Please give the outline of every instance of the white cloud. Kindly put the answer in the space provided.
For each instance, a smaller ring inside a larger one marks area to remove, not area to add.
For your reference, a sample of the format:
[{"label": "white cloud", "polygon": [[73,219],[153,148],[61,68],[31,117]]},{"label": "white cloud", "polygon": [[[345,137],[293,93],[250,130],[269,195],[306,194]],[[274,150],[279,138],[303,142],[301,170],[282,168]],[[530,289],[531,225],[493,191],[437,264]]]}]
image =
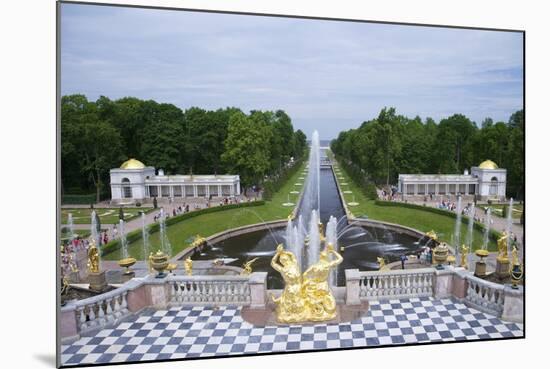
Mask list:
[{"label": "white cloud", "polygon": [[190,106],[209,108],[237,106],[246,111],[253,109],[285,109],[293,119],[295,126],[309,134],[317,122],[322,138],[335,137],[340,130],[357,127],[362,121],[372,119],[383,106],[395,106],[401,114],[439,119],[454,113],[463,113],[478,122],[489,116],[496,120],[507,120],[510,114],[522,107],[522,35],[517,33],[325,21],[173,11],[102,7],[62,4],[62,94],[85,93],[91,100],[103,95],[115,98],[131,95],[175,104],[184,109]]}]

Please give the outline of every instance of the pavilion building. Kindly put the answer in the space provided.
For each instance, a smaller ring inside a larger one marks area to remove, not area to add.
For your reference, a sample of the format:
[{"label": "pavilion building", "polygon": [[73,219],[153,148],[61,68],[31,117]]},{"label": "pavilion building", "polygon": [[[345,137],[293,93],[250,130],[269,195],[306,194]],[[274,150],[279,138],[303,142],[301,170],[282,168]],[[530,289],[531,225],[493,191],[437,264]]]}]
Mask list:
[{"label": "pavilion building", "polygon": [[240,194],[240,175],[165,175],[162,169],[156,171],[154,167],[146,166],[137,159],[129,159],[118,168],[110,169],[111,198],[113,203],[131,203],[156,198],[169,198],[173,199],[184,198],[234,197]]},{"label": "pavilion building", "polygon": [[452,174],[399,174],[398,179],[398,192],[402,194],[404,198],[415,196],[438,195],[457,195],[470,196],[478,200],[484,201],[489,199],[496,200],[501,200],[505,199],[506,193],[506,169],[500,168],[492,160],[487,160],[476,166],[471,168],[470,174],[466,169],[462,175]]}]

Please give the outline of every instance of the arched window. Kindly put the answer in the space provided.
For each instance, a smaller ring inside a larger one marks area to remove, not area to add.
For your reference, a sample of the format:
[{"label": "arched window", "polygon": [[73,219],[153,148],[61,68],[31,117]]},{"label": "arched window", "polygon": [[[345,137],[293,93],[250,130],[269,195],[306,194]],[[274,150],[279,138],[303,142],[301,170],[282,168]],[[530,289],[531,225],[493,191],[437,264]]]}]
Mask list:
[{"label": "arched window", "polygon": [[123,178],[121,182],[122,183],[122,187],[123,197],[126,198],[132,198],[132,188],[130,185],[130,180],[127,178]]},{"label": "arched window", "polygon": [[497,196],[498,192],[498,181],[497,177],[492,177],[489,191],[490,196]]}]

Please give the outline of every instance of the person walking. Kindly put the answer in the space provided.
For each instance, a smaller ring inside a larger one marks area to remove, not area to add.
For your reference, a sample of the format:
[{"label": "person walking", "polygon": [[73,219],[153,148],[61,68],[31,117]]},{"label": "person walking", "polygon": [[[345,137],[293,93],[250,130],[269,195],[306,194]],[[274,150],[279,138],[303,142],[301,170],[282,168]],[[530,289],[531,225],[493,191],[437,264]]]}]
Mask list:
[{"label": "person walking", "polygon": [[402,254],[400,258],[401,262],[401,264],[403,271],[405,268],[405,264],[406,260],[408,260],[407,256],[404,253],[403,256]]}]

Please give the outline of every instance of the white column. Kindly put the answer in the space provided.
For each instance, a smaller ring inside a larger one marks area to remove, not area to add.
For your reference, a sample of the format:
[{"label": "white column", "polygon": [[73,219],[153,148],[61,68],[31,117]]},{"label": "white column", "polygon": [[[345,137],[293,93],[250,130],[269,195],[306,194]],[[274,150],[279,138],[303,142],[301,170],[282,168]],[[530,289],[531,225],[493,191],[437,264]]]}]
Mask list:
[{"label": "white column", "polygon": [[241,181],[237,182],[237,191],[236,195],[239,195],[241,192],[240,186],[240,182]]},{"label": "white column", "polygon": [[418,185],[416,182],[414,185],[414,195],[417,195],[418,193]]},{"label": "white column", "polygon": [[218,196],[221,196],[219,197],[223,196],[222,187],[221,185],[218,185]]},{"label": "white column", "polygon": [[160,197],[158,198],[162,197],[162,191],[161,193],[162,186],[158,185],[157,188],[157,197]]},{"label": "white column", "polygon": [[169,186],[169,194],[170,198],[173,198],[174,196],[174,186]]},{"label": "white column", "polygon": [[206,193],[205,197],[208,198],[209,198],[210,192],[210,184],[207,184],[205,187],[205,195]]},{"label": "white column", "polygon": [[447,182],[445,185],[445,194],[448,195],[449,193],[449,185]]},{"label": "white column", "polygon": [[182,199],[184,196],[185,198],[184,194],[184,192],[185,186],[183,185],[181,185],[181,191],[180,191]]},{"label": "white column", "polygon": [[196,184],[193,185],[194,197],[198,197],[197,186]]}]

